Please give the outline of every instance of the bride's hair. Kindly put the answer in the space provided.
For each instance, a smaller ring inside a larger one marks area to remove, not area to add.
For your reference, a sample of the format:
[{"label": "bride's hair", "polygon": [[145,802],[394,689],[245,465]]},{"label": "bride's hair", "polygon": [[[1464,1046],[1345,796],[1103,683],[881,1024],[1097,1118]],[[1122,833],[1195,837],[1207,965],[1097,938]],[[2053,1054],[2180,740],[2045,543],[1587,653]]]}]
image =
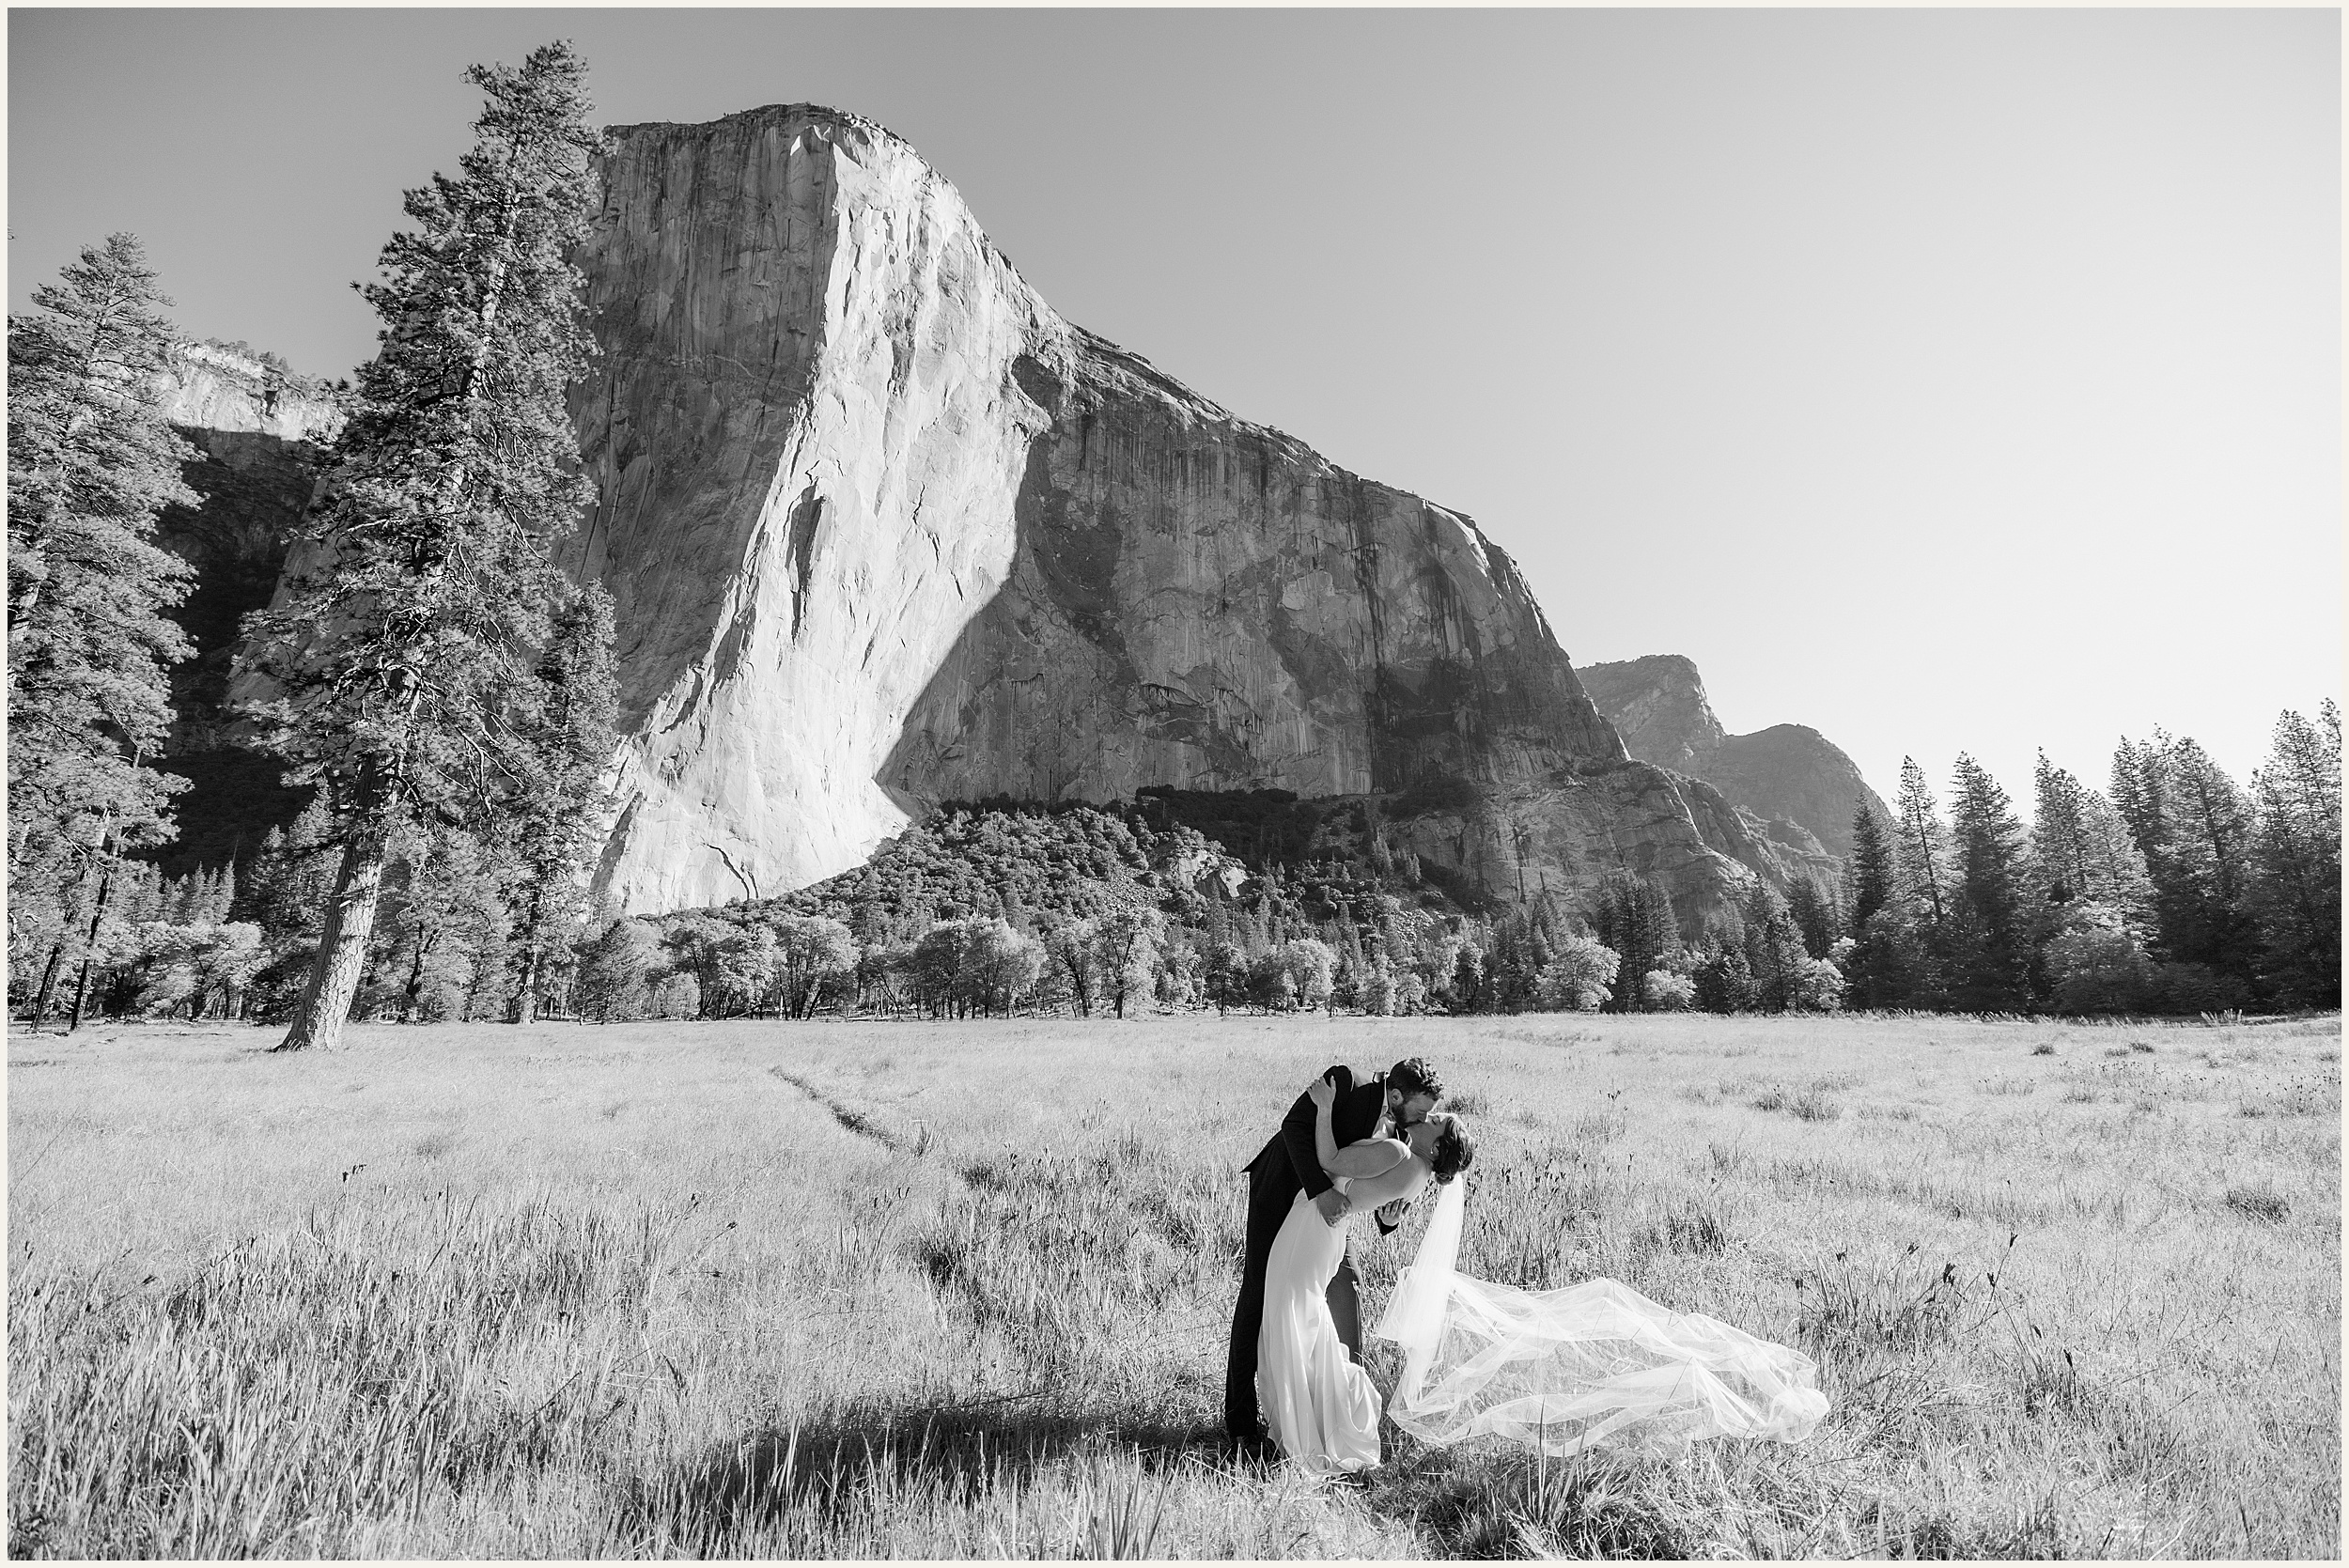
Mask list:
[{"label": "bride's hair", "polygon": [[1430,1119],[1440,1119],[1441,1124],[1432,1154],[1430,1163],[1435,1179],[1439,1183],[1450,1183],[1459,1172],[1471,1166],[1474,1157],[1474,1147],[1463,1122],[1455,1115],[1437,1113]]}]

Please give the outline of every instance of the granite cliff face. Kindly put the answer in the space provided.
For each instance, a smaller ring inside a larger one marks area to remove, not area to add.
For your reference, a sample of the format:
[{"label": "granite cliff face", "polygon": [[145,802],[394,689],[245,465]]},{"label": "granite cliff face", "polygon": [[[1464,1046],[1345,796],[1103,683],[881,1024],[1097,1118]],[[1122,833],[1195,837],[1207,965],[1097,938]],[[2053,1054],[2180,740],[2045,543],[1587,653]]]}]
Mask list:
[{"label": "granite cliff face", "polygon": [[854,865],[912,815],[947,797],[1110,798],[1153,783],[1337,795],[1411,790],[1430,803],[1408,831],[1423,852],[1501,887],[1580,887],[1619,863],[1662,877],[1688,919],[1715,907],[1761,862],[1731,813],[1708,832],[1672,774],[1631,757],[1588,697],[1512,562],[1464,517],[1338,469],[1293,439],[1244,421],[1054,313],[989,243],[957,193],[899,139],[857,117],[801,105],[755,110],[707,125],[619,127],[606,140],[603,210],[582,254],[601,360],[574,407],[599,500],[572,546],[574,569],[601,577],[618,602],[625,730],[620,810],[598,873],[600,885],[640,911],[779,893]]},{"label": "granite cliff face", "polygon": [[213,344],[188,343],[175,349],[170,373],[159,388],[165,415],[199,455],[183,467],[183,478],[204,500],[195,507],[169,506],[159,520],[156,542],[195,567],[194,582],[174,616],[194,644],[194,656],[171,669],[175,753],[211,750],[229,743],[224,705],[241,617],[271,600],[292,535],[312,494],[326,449],[340,429],[341,414],[323,389],[265,360]]},{"label": "granite cliff face", "polygon": [[1714,714],[1696,666],[1683,656],[1658,655],[1627,661],[1581,666],[1578,673],[1597,706],[1613,722],[1631,753],[1702,782],[1740,815],[1750,837],[1759,841],[1788,871],[1818,876],[1834,872],[1852,848],[1851,824],[1858,802],[1865,798],[1879,814],[1890,814],[1847,755],[1814,729],[1784,723],[1742,736],[1727,735]]}]

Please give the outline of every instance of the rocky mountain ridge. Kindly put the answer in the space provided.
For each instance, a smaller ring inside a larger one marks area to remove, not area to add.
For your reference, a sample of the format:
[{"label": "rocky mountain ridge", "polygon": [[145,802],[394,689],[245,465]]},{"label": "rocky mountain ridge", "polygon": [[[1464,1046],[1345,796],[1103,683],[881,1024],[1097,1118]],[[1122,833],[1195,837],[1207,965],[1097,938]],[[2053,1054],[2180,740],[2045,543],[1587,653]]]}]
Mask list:
[{"label": "rocky mountain ridge", "polygon": [[1831,874],[1851,852],[1853,812],[1864,798],[1881,816],[1890,813],[1848,756],[1814,728],[1783,723],[1745,735],[1730,736],[1714,714],[1697,667],[1682,655],[1657,655],[1627,661],[1581,665],[1577,672],[1598,707],[1614,723],[1630,753],[1709,784],[1743,819],[1750,834],[1769,844],[1788,867],[1813,876]]}]

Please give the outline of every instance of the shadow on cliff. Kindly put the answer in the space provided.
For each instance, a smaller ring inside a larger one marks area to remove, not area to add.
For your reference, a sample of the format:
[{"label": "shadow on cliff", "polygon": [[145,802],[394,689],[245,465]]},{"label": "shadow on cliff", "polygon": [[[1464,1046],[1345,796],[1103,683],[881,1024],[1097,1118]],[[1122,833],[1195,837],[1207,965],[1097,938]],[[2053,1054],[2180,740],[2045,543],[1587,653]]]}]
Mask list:
[{"label": "shadow on cliff", "polygon": [[[1497,750],[1531,749],[1548,768],[1566,760],[1553,729],[1594,725],[1616,745],[1557,653],[1549,685],[1491,654],[1439,559],[1438,513],[1418,499],[1330,468],[1275,432],[1241,427],[1206,434],[1145,398],[1095,386],[1081,399],[1060,375],[1023,354],[1010,377],[1048,420],[1031,441],[1013,505],[1014,552],[1001,585],[968,619],[915,702],[873,781],[912,817],[949,799],[1112,800],[1154,784],[1220,791],[1282,785],[1314,797],[1349,793],[1334,773],[1318,786],[1265,752],[1276,719],[1196,647],[1203,667],[1174,669],[1170,638],[1128,640],[1135,627],[1174,613],[1220,629],[1320,726],[1355,733],[1339,749],[1371,790],[1400,792],[1429,779],[1486,776]],[[1284,546],[1303,516],[1349,542],[1329,558],[1351,564],[1344,588],[1361,600],[1366,641],[1361,647],[1293,617],[1283,588],[1320,574],[1323,551]],[[1180,537],[1211,567],[1186,599],[1183,585],[1151,577],[1150,541]],[[1380,567],[1381,551],[1410,548],[1424,543],[1421,567],[1407,577]],[[1151,371],[1149,391],[1171,402],[1191,396]],[[1179,524],[1174,516],[1196,505],[1225,513]],[[1092,358],[1128,360],[1113,346],[1088,340]],[[1241,542],[1224,563],[1213,542],[1225,531]],[[1419,649],[1398,660],[1399,638]]]},{"label": "shadow on cliff", "polygon": [[[906,714],[902,730],[873,780],[901,811],[918,821],[941,800],[1008,792],[1034,799],[1060,801],[1098,756],[1100,729],[1122,727],[1131,715],[1101,713],[1102,692],[1138,689],[1141,679],[1115,623],[1118,522],[1111,516],[1073,512],[1068,493],[1053,482],[1052,460],[1069,399],[1063,379],[1023,353],[1011,367],[1017,388],[1044,411],[1046,422],[1031,440],[1013,507],[1014,547],[1003,580],[967,622]],[[989,731],[986,693],[1006,658],[1028,667],[1028,675],[1001,681],[1002,722]],[[1081,441],[1090,444],[1093,419],[1080,416]],[[992,766],[972,770],[972,753],[991,756]]]},{"label": "shadow on cliff", "polygon": [[620,1522],[627,1534],[681,1544],[710,1557],[768,1549],[807,1532],[830,1538],[932,1498],[966,1506],[992,1493],[1025,1491],[1040,1470],[1070,1458],[1129,1456],[1151,1477],[1185,1463],[1222,1464],[1217,1427],[1159,1421],[1124,1421],[1100,1413],[1022,1409],[1015,1399],[926,1407],[859,1400],[787,1427],[769,1426],[713,1446],[697,1458],[635,1483],[623,1503]]}]

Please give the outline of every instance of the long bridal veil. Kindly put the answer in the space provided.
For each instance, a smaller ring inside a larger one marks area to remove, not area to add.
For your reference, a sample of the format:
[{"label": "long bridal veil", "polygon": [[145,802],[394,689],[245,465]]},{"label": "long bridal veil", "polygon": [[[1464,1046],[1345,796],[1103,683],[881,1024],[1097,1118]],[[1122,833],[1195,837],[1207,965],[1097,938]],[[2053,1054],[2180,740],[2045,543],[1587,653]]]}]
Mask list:
[{"label": "long bridal veil", "polygon": [[1399,1425],[1430,1443],[1450,1444],[1485,1433],[1511,1437],[1562,1458],[1590,1447],[1661,1451],[1703,1437],[1725,1436],[1799,1441],[1816,1426],[1828,1408],[1811,1358],[1702,1314],[1674,1312],[1615,1281],[1600,1279],[1560,1290],[1535,1292],[1461,1276],[1455,1267],[1464,1213],[1463,1182],[1446,1183],[1418,1254],[1402,1277],[1374,1333],[1401,1346],[1406,1366],[1388,1406]]}]

